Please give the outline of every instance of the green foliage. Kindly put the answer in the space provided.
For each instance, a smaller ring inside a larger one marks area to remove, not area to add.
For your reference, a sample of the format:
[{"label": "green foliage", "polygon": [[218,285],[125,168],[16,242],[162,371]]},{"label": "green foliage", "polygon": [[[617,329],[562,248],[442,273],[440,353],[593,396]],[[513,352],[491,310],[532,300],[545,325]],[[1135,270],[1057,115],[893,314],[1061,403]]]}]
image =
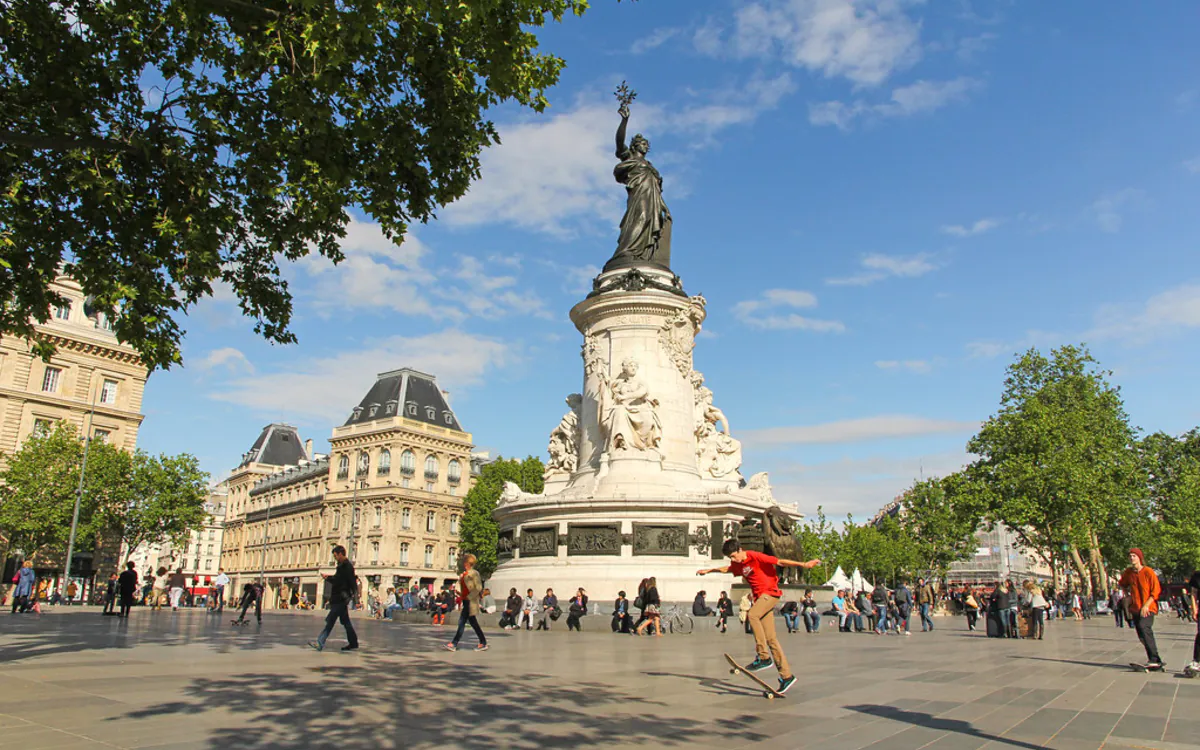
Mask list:
[{"label": "green foliage", "polygon": [[1132,546],[1140,546],[1156,568],[1160,566],[1168,576],[1186,577],[1200,568],[1200,429],[1194,429],[1177,439],[1160,432],[1148,436],[1139,443],[1139,454],[1147,479],[1149,489],[1146,501],[1140,505],[1138,522],[1127,527],[1128,532],[1108,552],[1109,559],[1123,565],[1126,551]]},{"label": "green foliage", "polygon": [[543,487],[544,466],[540,459],[531,456],[522,461],[499,458],[483,467],[480,474],[464,499],[464,512],[460,535],[461,546],[464,553],[474,553],[477,558],[477,566],[484,579],[490,577],[497,565],[498,528],[492,516],[506,482],[512,482],[525,492],[540,493]]},{"label": "green foliage", "polygon": [[565,61],[538,51],[537,28],[587,10],[587,0],[343,0],[339,2],[268,0],[13,0],[0,4],[0,298],[0,335],[32,336],[32,319],[45,322],[58,299],[48,288],[62,264],[114,323],[118,337],[134,346],[152,368],[180,363],[181,316],[222,282],[229,285],[258,332],[272,342],[291,342],[292,299],[280,265],[315,252],[339,263],[351,205],[359,207],[399,243],[412,222],[428,222],[439,208],[462,196],[480,173],[480,152],[499,138],[485,113],[508,101],[541,112],[547,105],[545,91],[557,82]]},{"label": "green foliage", "polygon": [[[79,488],[83,446],[76,429],[66,422],[59,422],[47,434],[30,436],[16,453],[7,457],[8,467],[0,476],[0,528],[10,547],[22,549],[26,557],[35,561],[60,561],[66,552],[75,501]],[[76,542],[77,549],[90,549],[106,530],[104,509],[128,501],[132,458],[129,454],[105,443],[94,441],[89,446]]]},{"label": "green foliage", "polygon": [[820,585],[831,577],[837,568],[841,544],[841,535],[833,524],[829,522],[824,513],[823,507],[818,506],[814,519],[807,519],[798,525],[794,533],[799,541],[805,559],[820,559],[822,564],[806,572],[805,581]]},{"label": "green foliage", "polygon": [[103,507],[105,527],[112,530],[131,550],[144,542],[151,545],[167,541],[177,544],[183,542],[191,531],[202,526],[207,516],[204,506],[208,496],[208,473],[200,470],[198,460],[190,454],[153,456],[139,450],[133,457],[128,502]]},{"label": "green foliage", "polygon": [[943,576],[951,564],[967,559],[975,549],[975,533],[979,526],[985,510],[980,494],[963,473],[955,473],[943,479],[933,479],[917,482],[902,496],[899,524],[912,545],[919,567],[937,576]]},{"label": "green foliage", "polygon": [[968,451],[981,457],[970,468],[971,481],[982,483],[981,496],[988,498],[987,516],[1012,528],[1026,546],[1043,552],[1057,549],[1064,541],[1071,546],[1071,556],[1079,573],[1104,587],[1101,533],[1131,520],[1144,485],[1134,449],[1135,439],[1118,390],[1105,380],[1111,373],[1101,370],[1084,347],[1065,346],[1053,351],[1049,358],[1032,348],[1008,368],[1000,409],[968,444]]}]

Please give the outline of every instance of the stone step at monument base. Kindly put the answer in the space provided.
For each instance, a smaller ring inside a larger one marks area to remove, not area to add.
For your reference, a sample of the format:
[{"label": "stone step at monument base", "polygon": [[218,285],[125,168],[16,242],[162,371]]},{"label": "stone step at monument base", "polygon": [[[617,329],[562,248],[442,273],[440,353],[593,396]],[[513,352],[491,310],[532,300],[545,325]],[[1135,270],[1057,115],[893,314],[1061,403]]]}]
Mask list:
[{"label": "stone step at monument base", "polygon": [[694,559],[687,557],[644,556],[605,559],[541,558],[513,561],[495,572],[486,584],[498,600],[507,597],[510,588],[516,588],[522,596],[532,587],[539,601],[551,587],[559,598],[561,607],[582,586],[590,599],[610,603],[623,590],[631,602],[635,599],[640,580],[655,576],[660,597],[665,602],[687,602],[689,606],[698,591],[706,590],[714,603],[722,590],[729,592],[734,582],[731,575],[713,574],[702,577],[695,575],[698,569],[716,567],[722,563],[708,559]]}]

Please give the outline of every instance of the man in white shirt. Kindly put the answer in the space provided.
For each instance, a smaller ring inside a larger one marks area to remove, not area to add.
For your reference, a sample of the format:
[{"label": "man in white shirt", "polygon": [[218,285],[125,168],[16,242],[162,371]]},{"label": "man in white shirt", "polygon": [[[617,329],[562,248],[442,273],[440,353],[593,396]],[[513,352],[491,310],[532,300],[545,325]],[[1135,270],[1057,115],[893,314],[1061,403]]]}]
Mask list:
[{"label": "man in white shirt", "polygon": [[224,592],[225,588],[230,582],[229,577],[224,573],[223,568],[219,568],[217,576],[214,581],[214,586],[215,590],[214,594],[215,600],[214,608],[215,612],[219,614],[223,611],[224,601]]}]

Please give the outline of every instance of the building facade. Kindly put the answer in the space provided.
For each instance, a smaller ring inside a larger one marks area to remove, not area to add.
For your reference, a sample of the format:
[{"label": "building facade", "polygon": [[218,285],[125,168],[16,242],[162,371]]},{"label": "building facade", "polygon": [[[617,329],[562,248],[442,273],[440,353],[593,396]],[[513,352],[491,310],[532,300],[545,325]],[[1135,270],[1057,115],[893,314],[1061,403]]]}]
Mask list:
[{"label": "building facade", "polygon": [[178,546],[169,542],[158,546],[153,568],[157,570],[164,567],[173,572],[181,567],[187,577],[189,586],[197,596],[206,594],[212,578],[216,576],[220,566],[227,502],[227,490],[223,485],[213,489],[204,507],[206,517],[203,526],[190,532],[188,539]]},{"label": "building facade", "polygon": [[301,594],[319,607],[326,597],[324,578],[335,571],[331,548],[338,544],[344,545],[355,564],[364,594],[383,597],[387,589],[420,586],[438,588],[457,579],[463,499],[472,481],[472,436],[463,430],[433,376],[407,368],[381,374],[344,424],[332,430],[330,454],[277,465],[248,481],[235,472],[245,488],[234,501],[234,488],[230,486],[231,510],[222,562],[237,588],[262,576],[267,584],[267,607],[278,607]]},{"label": "building facade", "polygon": [[976,548],[969,559],[952,565],[948,570],[946,578],[949,583],[983,584],[1011,579],[1018,583],[1026,579],[1046,581],[1053,577],[1052,569],[1038,557],[1020,546],[1017,535],[1008,527],[1001,523],[994,526],[984,525],[976,532]]},{"label": "building facade", "polygon": [[[36,326],[36,336],[56,345],[56,352],[47,362],[33,352],[30,342],[16,337],[0,337],[0,453],[8,455],[15,453],[32,433],[50,429],[56,422],[65,421],[92,439],[111,443],[125,450],[134,451],[142,418],[141,407],[148,371],[133,348],[118,341],[106,316],[92,308],[78,283],[62,275],[51,286],[66,302],[52,310],[48,322]],[[106,575],[117,568],[119,551],[115,543],[96,549],[76,549],[73,561],[73,578],[87,590],[97,571]],[[34,560],[40,578],[51,578],[57,588],[64,564],[60,558]],[[6,571],[18,563],[27,550],[6,549]]]}]

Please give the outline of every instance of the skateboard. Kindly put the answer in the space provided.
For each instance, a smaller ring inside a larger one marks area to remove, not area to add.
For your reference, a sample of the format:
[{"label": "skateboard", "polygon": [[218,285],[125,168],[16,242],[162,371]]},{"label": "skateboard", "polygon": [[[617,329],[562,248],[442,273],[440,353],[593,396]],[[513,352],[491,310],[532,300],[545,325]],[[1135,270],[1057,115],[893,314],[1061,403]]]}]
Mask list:
[{"label": "skateboard", "polygon": [[1130,663],[1130,667],[1135,671],[1144,673],[1153,672],[1162,672],[1166,669],[1163,665],[1156,666],[1152,666],[1140,663]]},{"label": "skateboard", "polygon": [[763,697],[769,700],[786,697],[780,693],[761,679],[757,677],[754,673],[746,671],[733,657],[725,652],[724,656],[730,666],[730,674],[743,674],[763,689]]}]

